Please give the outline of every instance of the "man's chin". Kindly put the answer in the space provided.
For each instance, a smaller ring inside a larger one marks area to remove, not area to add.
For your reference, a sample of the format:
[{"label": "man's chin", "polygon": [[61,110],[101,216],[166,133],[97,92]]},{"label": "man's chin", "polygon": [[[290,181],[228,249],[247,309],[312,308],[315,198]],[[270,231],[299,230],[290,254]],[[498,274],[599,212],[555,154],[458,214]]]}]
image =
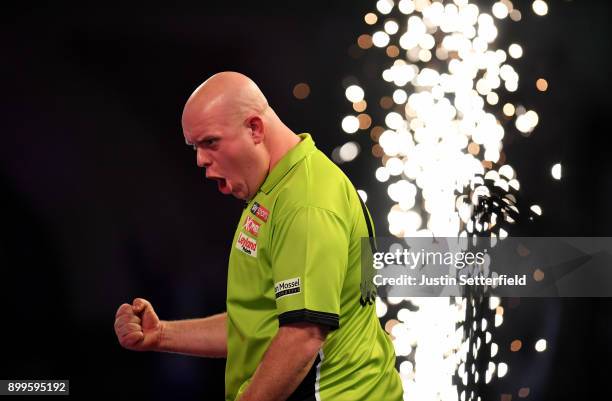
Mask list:
[{"label": "man's chin", "polygon": [[245,191],[241,188],[232,188],[232,191],[229,193],[227,194],[231,194],[234,197],[241,200],[248,200],[249,197],[248,196],[247,191]]},{"label": "man's chin", "polygon": [[237,192],[232,192],[232,196],[233,196],[238,199],[246,201],[250,198],[249,197],[241,191],[235,191]]}]

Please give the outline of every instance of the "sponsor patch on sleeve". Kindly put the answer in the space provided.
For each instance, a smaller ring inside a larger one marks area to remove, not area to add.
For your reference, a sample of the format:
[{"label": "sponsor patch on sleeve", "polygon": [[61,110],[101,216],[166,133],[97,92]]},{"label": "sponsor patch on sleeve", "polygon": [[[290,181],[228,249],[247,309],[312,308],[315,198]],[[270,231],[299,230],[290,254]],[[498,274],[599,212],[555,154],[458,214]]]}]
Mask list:
[{"label": "sponsor patch on sleeve", "polygon": [[237,248],[246,254],[253,257],[257,257],[257,241],[240,232],[238,239],[236,243],[236,248]]},{"label": "sponsor patch on sleeve", "polygon": [[278,282],[274,285],[275,294],[276,300],[284,296],[293,295],[301,292],[301,281],[299,276],[295,278],[289,279]]},{"label": "sponsor patch on sleeve", "polygon": [[252,213],[266,223],[269,216],[269,211],[265,207],[256,202],[255,201],[250,210],[251,212]]}]

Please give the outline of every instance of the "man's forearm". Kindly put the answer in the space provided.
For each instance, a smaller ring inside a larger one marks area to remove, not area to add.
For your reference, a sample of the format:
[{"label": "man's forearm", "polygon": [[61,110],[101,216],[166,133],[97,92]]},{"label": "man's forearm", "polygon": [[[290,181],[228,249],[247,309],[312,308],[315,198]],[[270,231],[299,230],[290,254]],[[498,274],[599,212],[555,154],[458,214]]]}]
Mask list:
[{"label": "man's forearm", "polygon": [[195,356],[208,357],[227,357],[227,314],[224,313],[204,318],[172,321],[161,321],[162,327],[159,351],[177,353]]},{"label": "man's forearm", "polygon": [[299,324],[280,327],[277,335],[270,344],[247,389],[239,399],[241,401],[283,401],[287,399],[304,379],[314,363],[317,354],[325,339],[326,330],[318,326],[306,324],[304,325]]}]

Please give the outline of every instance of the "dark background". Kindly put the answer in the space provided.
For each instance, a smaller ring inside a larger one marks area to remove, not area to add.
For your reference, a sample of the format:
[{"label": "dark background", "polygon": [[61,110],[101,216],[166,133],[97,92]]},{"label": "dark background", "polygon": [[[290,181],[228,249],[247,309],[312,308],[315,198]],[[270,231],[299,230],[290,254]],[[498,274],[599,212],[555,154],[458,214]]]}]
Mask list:
[{"label": "dark background", "polygon": [[[165,354],[127,352],[118,345],[113,330],[115,309],[138,295],[151,300],[162,320],[196,317],[224,311],[227,257],[242,202],[218,194],[215,183],[206,183],[181,135],[180,118],[183,104],[193,89],[210,75],[221,70],[237,70],[255,79],[280,117],[296,132],[310,132],[326,155],[349,139],[340,129],[340,119],[352,110],[344,97],[343,80],[349,75],[372,87],[383,81],[369,77],[367,56],[352,58],[347,51],[360,34],[373,32],[363,21],[363,15],[374,8],[375,1],[239,2],[175,4],[157,8],[148,3],[128,6],[105,3],[12,6],[1,13],[2,70],[2,141],[0,145],[0,297],[2,314],[0,379],[69,378],[73,396],[92,394],[140,399],[223,399],[224,361]],[[521,77],[519,92],[501,100],[517,100],[540,115],[540,124],[529,139],[507,125],[505,143],[506,160],[517,169],[524,200],[541,205],[545,215],[529,231],[534,235],[569,236],[610,236],[612,194],[608,120],[611,111],[609,62],[610,6],[604,2],[549,2],[549,16],[536,18],[527,1],[517,2],[524,21],[500,27],[500,46],[516,41],[522,44],[526,55],[514,64]],[[508,356],[509,374],[497,383],[496,392],[516,394],[518,387],[531,386],[530,399],[586,398],[607,386],[604,364],[611,358],[610,301],[566,298],[562,300],[525,300],[507,312],[498,337],[504,350],[514,338],[551,338],[546,353],[535,353],[532,346]],[[376,184],[372,171],[380,162],[369,154],[370,140],[365,133],[357,138],[364,150],[354,162],[341,165],[357,187],[366,189],[379,234],[387,234],[386,212],[390,206],[385,187]],[[305,100],[294,99],[291,88],[299,82],[308,82],[312,94]],[[549,168],[559,161],[563,166],[563,180],[552,180]],[[533,82],[541,76],[549,80],[549,91],[538,93]],[[389,59],[380,51],[380,66]]]}]

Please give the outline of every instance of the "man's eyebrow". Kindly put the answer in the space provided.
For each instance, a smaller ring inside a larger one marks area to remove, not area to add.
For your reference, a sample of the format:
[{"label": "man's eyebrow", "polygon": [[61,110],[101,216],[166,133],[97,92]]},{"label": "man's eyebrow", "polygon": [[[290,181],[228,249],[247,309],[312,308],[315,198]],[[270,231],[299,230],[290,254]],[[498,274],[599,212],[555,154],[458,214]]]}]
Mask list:
[{"label": "man's eyebrow", "polygon": [[213,133],[211,134],[206,134],[196,140],[196,144],[199,144],[212,139],[218,139],[218,135],[217,135]]},{"label": "man's eyebrow", "polygon": [[218,136],[215,134],[207,134],[200,138],[196,139],[195,143],[190,142],[189,140],[185,139],[185,142],[188,146],[193,147],[194,150],[197,149],[197,145],[208,140],[214,139],[218,139]]}]

